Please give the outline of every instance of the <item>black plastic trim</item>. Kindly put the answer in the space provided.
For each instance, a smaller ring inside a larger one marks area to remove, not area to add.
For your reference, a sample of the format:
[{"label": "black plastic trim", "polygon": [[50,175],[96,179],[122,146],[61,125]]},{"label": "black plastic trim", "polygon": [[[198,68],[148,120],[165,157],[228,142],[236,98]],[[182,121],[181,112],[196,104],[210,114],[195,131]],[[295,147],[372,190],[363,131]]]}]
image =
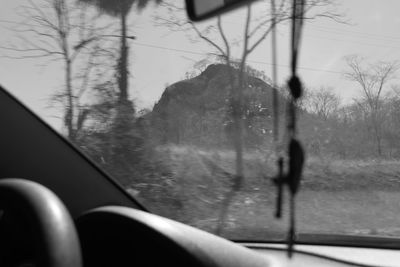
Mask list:
[{"label": "black plastic trim", "polygon": [[196,13],[194,7],[194,0],[185,0],[187,13],[190,20],[195,21],[200,21],[208,19],[226,12],[230,11],[243,5],[248,4],[254,1],[256,0],[241,0],[231,1],[234,3],[230,3],[209,13],[199,16]]}]

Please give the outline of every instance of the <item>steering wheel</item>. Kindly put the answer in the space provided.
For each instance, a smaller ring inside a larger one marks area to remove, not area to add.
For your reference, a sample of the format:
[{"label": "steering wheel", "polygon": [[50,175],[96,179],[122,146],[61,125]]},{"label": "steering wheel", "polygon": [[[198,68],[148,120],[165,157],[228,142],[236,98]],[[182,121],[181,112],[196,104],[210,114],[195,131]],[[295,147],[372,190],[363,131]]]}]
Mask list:
[{"label": "steering wheel", "polygon": [[[10,260],[9,254],[4,252],[10,249],[10,242],[3,244],[5,247],[0,249],[0,263],[7,265],[27,266],[60,267],[82,267],[82,262],[80,245],[76,229],[73,221],[67,209],[58,197],[51,191],[45,187],[35,182],[21,179],[9,178],[0,180],[0,210],[2,210],[0,222],[1,228],[17,227],[15,225],[23,225],[19,229],[12,234],[10,229],[2,229],[5,235],[10,235],[10,239],[22,229],[28,229],[32,240],[27,243],[34,246],[28,249],[33,252],[33,262],[23,263],[17,263]],[[13,222],[8,224],[9,227],[4,227],[8,223],[4,223],[9,217],[13,217]],[[13,251],[13,255],[20,255],[21,251]],[[23,234],[21,239],[24,243],[27,238]]]}]

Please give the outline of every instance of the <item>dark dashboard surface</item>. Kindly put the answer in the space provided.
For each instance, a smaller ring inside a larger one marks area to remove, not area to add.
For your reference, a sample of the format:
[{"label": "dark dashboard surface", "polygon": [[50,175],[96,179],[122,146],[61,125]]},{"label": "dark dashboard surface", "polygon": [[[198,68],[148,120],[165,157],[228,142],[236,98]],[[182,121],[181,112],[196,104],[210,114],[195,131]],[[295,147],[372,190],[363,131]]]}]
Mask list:
[{"label": "dark dashboard surface", "polygon": [[267,258],[244,247],[224,239],[183,224],[138,210],[122,207],[111,206],[96,209],[85,214],[77,220],[77,226],[81,242],[85,266],[125,266],[130,263],[134,266],[241,266],[252,266],[256,267],[271,266]]},{"label": "dark dashboard surface", "polygon": [[[322,246],[297,246],[298,250],[292,259],[288,259],[283,245],[261,243],[257,244],[235,243],[178,222],[145,212],[123,207],[109,206],[95,209],[81,216],[77,221],[77,225],[82,244],[85,266],[122,266],[128,264],[140,266],[213,266],[217,267],[234,266],[291,266],[295,267],[304,266],[327,266],[331,267],[348,266],[396,266],[396,262],[400,262],[400,254],[395,250],[384,250],[361,248],[338,248]],[[369,257],[378,257],[376,262],[364,260]],[[355,257],[349,258],[350,253]]]}]

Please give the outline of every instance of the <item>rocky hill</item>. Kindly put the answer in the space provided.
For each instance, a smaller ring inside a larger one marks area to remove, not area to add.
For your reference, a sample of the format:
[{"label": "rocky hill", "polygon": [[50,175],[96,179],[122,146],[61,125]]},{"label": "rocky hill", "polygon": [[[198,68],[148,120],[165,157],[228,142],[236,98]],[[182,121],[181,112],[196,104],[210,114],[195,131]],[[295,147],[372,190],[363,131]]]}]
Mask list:
[{"label": "rocky hill", "polygon": [[[229,67],[222,64],[214,64],[208,66],[201,74],[196,77],[178,82],[166,88],[160,99],[155,105],[152,112],[147,117],[149,127],[150,126],[151,134],[157,141],[162,143],[189,144],[205,146],[229,146],[233,120],[230,114],[231,106],[229,101],[231,92]],[[255,145],[265,141],[271,134],[271,114],[272,110],[271,103],[272,87],[262,80],[247,73],[246,77],[247,85],[243,92],[243,102],[245,106],[245,113],[243,117],[245,128],[244,134],[247,146]],[[232,68],[232,73],[235,78],[235,84],[237,84],[238,70]]]}]

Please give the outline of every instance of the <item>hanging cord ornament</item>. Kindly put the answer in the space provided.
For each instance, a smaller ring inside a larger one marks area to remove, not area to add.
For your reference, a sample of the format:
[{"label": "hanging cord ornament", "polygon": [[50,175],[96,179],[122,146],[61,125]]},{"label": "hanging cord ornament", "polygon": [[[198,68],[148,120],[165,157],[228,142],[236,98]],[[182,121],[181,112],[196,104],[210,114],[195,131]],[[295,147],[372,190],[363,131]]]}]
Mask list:
[{"label": "hanging cord ornament", "polygon": [[289,172],[286,178],[290,191],[290,226],[288,235],[288,256],[291,257],[295,240],[295,215],[296,207],[295,198],[298,191],[304,163],[304,151],[300,142],[296,139],[297,131],[296,101],[302,96],[302,84],[296,73],[297,67],[297,61],[303,23],[305,0],[293,0],[292,27],[292,49],[291,66],[292,74],[288,84],[292,97],[289,104],[288,123],[288,129],[290,138],[289,151]]},{"label": "hanging cord ornament", "polygon": [[[296,103],[302,94],[302,84],[296,73],[297,65],[298,52],[301,34],[301,30],[303,25],[303,17],[305,2],[305,0],[293,0],[292,27],[292,36],[291,49],[292,53],[291,60],[291,77],[288,82],[291,98],[288,104],[287,117],[288,122],[287,126],[289,141],[288,157],[289,161],[288,172],[285,176],[283,173],[283,160],[281,157],[278,161],[278,177],[274,178],[274,182],[278,188],[277,205],[275,216],[279,218],[281,214],[283,195],[283,186],[287,184],[290,195],[290,225],[288,233],[288,257],[292,256],[295,239],[295,210],[296,208],[295,197],[298,191],[304,163],[304,151],[301,144],[297,139],[297,130]],[[274,5],[273,3],[272,9],[274,9]]]}]

